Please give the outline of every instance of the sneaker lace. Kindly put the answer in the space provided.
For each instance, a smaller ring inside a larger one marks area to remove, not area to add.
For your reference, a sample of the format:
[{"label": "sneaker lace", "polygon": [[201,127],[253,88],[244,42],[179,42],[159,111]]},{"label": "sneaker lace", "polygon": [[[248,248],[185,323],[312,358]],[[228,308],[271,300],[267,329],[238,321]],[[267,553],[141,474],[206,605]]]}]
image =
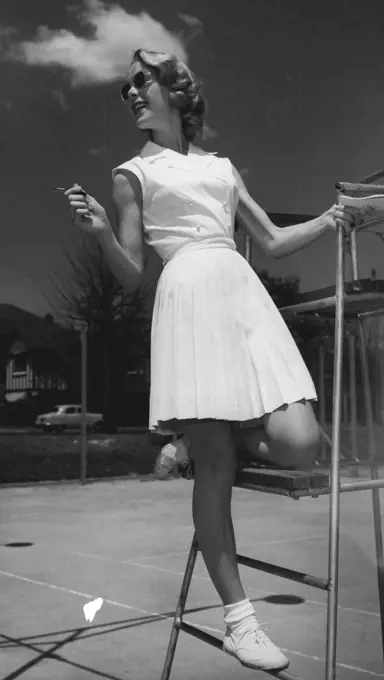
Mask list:
[{"label": "sneaker lace", "polygon": [[[265,631],[269,631],[271,628],[270,624],[266,623],[258,623],[254,627],[251,632],[254,637],[257,644],[265,646],[270,645],[271,641],[267,635]],[[249,629],[245,629],[243,633],[242,637],[246,634],[250,632]]]}]

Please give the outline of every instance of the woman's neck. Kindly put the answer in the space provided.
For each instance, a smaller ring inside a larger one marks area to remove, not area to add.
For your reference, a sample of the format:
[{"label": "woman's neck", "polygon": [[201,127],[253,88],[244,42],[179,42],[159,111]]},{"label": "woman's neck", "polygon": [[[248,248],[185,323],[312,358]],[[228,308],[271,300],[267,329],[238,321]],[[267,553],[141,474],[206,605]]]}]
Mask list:
[{"label": "woman's neck", "polygon": [[188,154],[189,146],[188,142],[182,132],[176,133],[172,130],[167,131],[159,130],[155,130],[150,132],[150,139],[156,144],[162,147],[167,148],[182,154],[186,155]]}]

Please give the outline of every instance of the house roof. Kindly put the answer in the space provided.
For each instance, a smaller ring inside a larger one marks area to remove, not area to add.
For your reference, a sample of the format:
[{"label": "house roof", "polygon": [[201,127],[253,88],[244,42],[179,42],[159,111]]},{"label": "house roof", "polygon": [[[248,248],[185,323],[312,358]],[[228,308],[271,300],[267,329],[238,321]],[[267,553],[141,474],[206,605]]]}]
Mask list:
[{"label": "house roof", "polygon": [[0,342],[6,338],[17,338],[23,341],[28,349],[53,349],[75,344],[79,343],[79,337],[77,332],[64,328],[55,322],[39,316],[11,304],[0,304]]}]

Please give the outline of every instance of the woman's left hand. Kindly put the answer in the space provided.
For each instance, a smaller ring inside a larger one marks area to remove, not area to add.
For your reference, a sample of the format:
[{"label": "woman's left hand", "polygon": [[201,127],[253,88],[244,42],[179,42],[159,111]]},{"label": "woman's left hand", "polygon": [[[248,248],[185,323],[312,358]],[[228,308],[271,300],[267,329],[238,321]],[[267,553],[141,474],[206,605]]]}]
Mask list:
[{"label": "woman's left hand", "polygon": [[348,234],[355,228],[361,225],[364,219],[362,212],[356,208],[339,204],[335,204],[321,216],[324,218],[329,229],[335,231],[340,223],[345,233]]}]

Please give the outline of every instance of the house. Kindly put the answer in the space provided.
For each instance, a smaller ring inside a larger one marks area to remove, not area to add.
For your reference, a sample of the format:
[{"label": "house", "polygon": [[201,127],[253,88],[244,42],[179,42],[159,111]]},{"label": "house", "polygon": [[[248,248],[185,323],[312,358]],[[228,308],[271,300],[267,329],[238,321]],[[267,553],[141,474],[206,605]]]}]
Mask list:
[{"label": "house", "polygon": [[40,317],[10,304],[0,304],[0,398],[9,402],[13,402],[27,396],[37,396],[43,393],[55,395],[59,392],[67,392],[69,388],[68,377],[70,372],[66,355],[71,354],[78,354],[79,338],[78,333],[64,328],[55,323],[52,316]]}]

